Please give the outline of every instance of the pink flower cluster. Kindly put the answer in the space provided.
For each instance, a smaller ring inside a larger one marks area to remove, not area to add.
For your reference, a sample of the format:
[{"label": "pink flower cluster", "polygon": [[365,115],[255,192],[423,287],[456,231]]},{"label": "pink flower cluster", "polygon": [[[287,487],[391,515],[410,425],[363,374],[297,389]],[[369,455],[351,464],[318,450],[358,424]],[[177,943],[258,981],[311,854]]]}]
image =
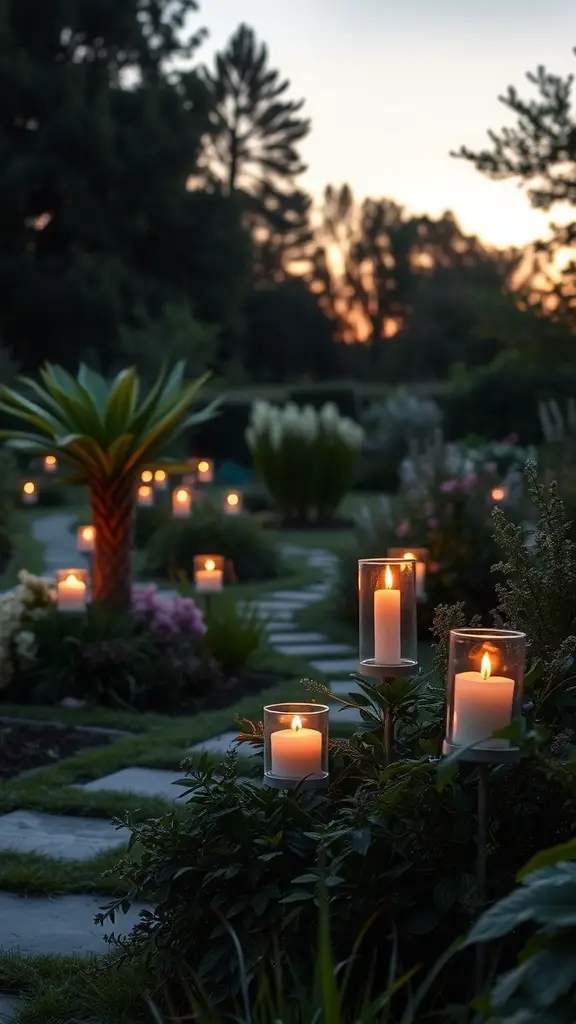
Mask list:
[{"label": "pink flower cluster", "polygon": [[159,593],[156,585],[151,584],[145,587],[134,588],[132,592],[132,612],[147,624],[153,634],[161,638],[166,639],[184,634],[205,635],[206,629],[202,613],[192,599],[179,596],[167,596]]},{"label": "pink flower cluster", "polygon": [[440,485],[440,491],[444,494],[452,494],[459,491],[468,494],[472,491],[478,482],[477,473],[471,472],[459,479],[455,478],[446,480]]}]

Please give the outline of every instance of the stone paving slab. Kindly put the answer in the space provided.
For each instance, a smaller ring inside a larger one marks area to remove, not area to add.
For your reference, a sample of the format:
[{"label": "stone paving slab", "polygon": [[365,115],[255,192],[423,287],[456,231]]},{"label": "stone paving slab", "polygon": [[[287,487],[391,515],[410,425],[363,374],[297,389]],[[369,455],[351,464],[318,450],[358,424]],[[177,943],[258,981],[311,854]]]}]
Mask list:
[{"label": "stone paving slab", "polygon": [[173,785],[174,781],[183,777],[183,772],[135,766],[125,768],[98,779],[93,780],[77,787],[89,792],[107,791],[131,793],[139,796],[158,797],[173,801],[179,797],[183,791],[181,787]]},{"label": "stone paving slab", "polygon": [[19,998],[15,996],[0,993],[0,1024],[6,1024],[12,1019],[20,1002]]},{"label": "stone paving slab", "polygon": [[45,546],[45,572],[50,573],[59,568],[64,568],[76,566],[82,558],[77,551],[75,535],[69,529],[75,518],[69,514],[56,514],[41,516],[33,519],[31,529],[33,537]]},{"label": "stone paving slab", "polygon": [[356,671],[358,664],[358,657],[345,659],[323,659],[311,661],[312,667],[326,674],[335,674],[340,673],[344,674]]},{"label": "stone paving slab", "polygon": [[102,819],[57,815],[19,810],[0,816],[0,850],[17,852],[23,854],[34,853],[70,861],[87,861],[103,852],[119,846],[128,841],[130,832],[126,829],[118,829],[109,821]]},{"label": "stone paving slab", "polygon": [[274,592],[274,597],[276,600],[288,603],[305,604],[311,603],[317,600],[317,593],[309,592],[306,588],[300,591],[280,591]]},{"label": "stone paving slab", "polygon": [[214,755],[225,755],[229,750],[234,749],[241,756],[250,756],[256,752],[249,744],[235,744],[234,741],[239,733],[231,731],[200,742],[190,747],[189,750],[192,753],[200,753],[207,752]]},{"label": "stone paving slab", "polygon": [[128,934],[136,923],[143,904],[135,905],[127,915],[119,914],[115,925],[97,926],[93,918],[110,899],[106,896],[70,895],[51,897],[21,897],[13,893],[0,892],[0,951],[5,952],[13,951],[26,955],[54,954],[59,955],[87,955],[102,954],[109,951],[109,946],[105,941],[105,934]]},{"label": "stone paving slab", "polygon": [[278,621],[266,620],[264,624],[265,629],[269,632],[280,632],[280,633],[288,631],[296,630],[296,625],[291,618],[285,618]]},{"label": "stone paving slab", "polygon": [[268,637],[269,642],[274,645],[279,644],[318,643],[326,642],[326,638],[321,634],[313,632],[299,632],[295,629],[294,632],[287,632],[280,630],[277,632],[271,632]]},{"label": "stone paving slab", "polygon": [[306,657],[313,657],[334,655],[341,654],[350,654],[351,650],[350,646],[346,644],[324,642],[322,643],[309,643],[282,645],[275,645],[277,651],[282,654]]}]

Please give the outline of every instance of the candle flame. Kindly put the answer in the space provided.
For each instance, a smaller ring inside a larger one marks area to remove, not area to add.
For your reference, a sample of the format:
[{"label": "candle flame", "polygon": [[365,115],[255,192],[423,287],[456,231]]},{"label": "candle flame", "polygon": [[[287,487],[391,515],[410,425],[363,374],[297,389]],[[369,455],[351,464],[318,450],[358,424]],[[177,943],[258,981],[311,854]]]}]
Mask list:
[{"label": "candle flame", "polygon": [[492,490],[492,499],[497,502],[503,501],[505,498],[505,493],[504,489],[500,487],[497,487]]},{"label": "candle flame", "polygon": [[205,562],[205,569],[208,571],[214,571],[216,568],[216,564],[214,560],[212,559],[207,559]]},{"label": "candle flame", "polygon": [[61,585],[67,588],[72,589],[80,590],[85,588],[85,584],[77,575],[73,573],[69,573],[64,580]]},{"label": "candle flame", "polygon": [[146,484],[150,483],[153,479],[153,473],[149,470],[144,470],[141,474],[141,479],[142,483]]},{"label": "candle flame", "polygon": [[188,501],[189,496],[188,491],[184,489],[181,489],[176,492],[176,499],[179,503],[184,504]]},{"label": "candle flame", "polygon": [[416,560],[415,555],[411,552],[405,552],[403,556],[404,560]]},{"label": "candle flame", "polygon": [[95,526],[89,525],[82,528],[81,535],[83,540],[87,541],[91,541],[95,539]]},{"label": "candle flame", "polygon": [[154,475],[154,480],[158,483],[162,483],[166,481],[166,472],[162,470],[157,470]]},{"label": "candle flame", "polygon": [[298,731],[302,729],[302,722],[301,717],[297,715],[293,717],[291,725],[291,730]]},{"label": "candle flame", "polygon": [[31,482],[26,482],[23,486],[23,493],[30,495],[35,493],[36,488],[34,483],[30,481]]},{"label": "candle flame", "polygon": [[481,678],[486,681],[491,675],[491,660],[489,655],[486,651],[482,658],[481,665]]},{"label": "candle flame", "polygon": [[46,466],[56,466],[57,464],[57,459],[56,457],[52,455],[47,455],[49,456],[46,456],[44,461]]},{"label": "candle flame", "polygon": [[198,471],[202,473],[204,473],[208,472],[210,468],[210,463],[205,460],[203,460],[198,463]]},{"label": "candle flame", "polygon": [[391,570],[388,564],[385,571],[385,585],[386,589],[393,589],[393,578]]},{"label": "candle flame", "polygon": [[239,494],[232,492],[226,496],[226,501],[228,505],[233,506],[237,506],[239,503]]}]

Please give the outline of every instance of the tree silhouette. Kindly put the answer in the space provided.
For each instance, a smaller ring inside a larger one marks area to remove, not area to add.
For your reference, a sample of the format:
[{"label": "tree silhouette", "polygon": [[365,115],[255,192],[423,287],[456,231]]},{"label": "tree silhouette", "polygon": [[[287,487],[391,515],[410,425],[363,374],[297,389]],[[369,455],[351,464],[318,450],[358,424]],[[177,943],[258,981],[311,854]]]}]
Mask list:
[{"label": "tree silhouette", "polygon": [[301,254],[311,237],[309,222],[309,198],[296,187],[296,179],[305,169],[297,148],[310,130],[310,120],[300,116],[304,101],[285,98],[291,83],[270,67],[267,46],[257,41],[254,30],[242,24],[230,40],[225,50],[216,56],[214,70],[200,69],[211,98],[210,130],[205,137],[205,148],[201,163],[205,182],[228,195],[237,194],[241,196],[246,222],[251,231],[255,248],[255,275],[270,274],[270,281],[277,282],[285,278],[287,265]]},{"label": "tree silhouette", "polygon": [[[533,73],[527,73],[528,82],[537,89],[538,99],[523,100],[511,85],[504,96],[499,97],[503,105],[517,116],[516,126],[488,132],[492,147],[476,153],[463,146],[451,155],[473,162],[476,168],[495,180],[515,179],[525,186],[531,205],[547,212],[560,203],[576,207],[576,120],[571,108],[573,75],[565,78],[549,73],[542,65]],[[527,289],[532,296],[538,291],[542,311],[576,328],[576,264],[573,260],[566,265],[558,281],[557,267],[552,271],[552,263],[559,249],[573,247],[576,242],[576,220],[564,225],[552,225],[551,238],[535,245],[536,257],[531,275],[540,274],[548,278],[543,287]]]}]

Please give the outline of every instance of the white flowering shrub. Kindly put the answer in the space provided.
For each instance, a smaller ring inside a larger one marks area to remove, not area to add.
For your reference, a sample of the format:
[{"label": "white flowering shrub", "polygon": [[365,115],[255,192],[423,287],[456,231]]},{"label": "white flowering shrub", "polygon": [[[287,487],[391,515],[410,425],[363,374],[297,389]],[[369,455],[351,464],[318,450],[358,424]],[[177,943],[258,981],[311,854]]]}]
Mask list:
[{"label": "white flowering shrub", "polygon": [[45,616],[53,606],[50,580],[30,574],[25,569],[19,573],[19,584],[10,590],[0,594],[0,688],[5,688],[13,677],[15,657],[21,665],[33,661],[35,657],[35,634],[31,628],[34,623]]},{"label": "white flowering shrub", "polygon": [[334,403],[326,403],[319,411],[308,405],[303,408],[289,402],[282,408],[260,401],[253,404],[251,420],[245,436],[252,454],[254,465],[283,519],[288,522],[326,521],[333,517],[341,501],[353,483],[364,439],[364,431],[356,422],[341,416]]}]

